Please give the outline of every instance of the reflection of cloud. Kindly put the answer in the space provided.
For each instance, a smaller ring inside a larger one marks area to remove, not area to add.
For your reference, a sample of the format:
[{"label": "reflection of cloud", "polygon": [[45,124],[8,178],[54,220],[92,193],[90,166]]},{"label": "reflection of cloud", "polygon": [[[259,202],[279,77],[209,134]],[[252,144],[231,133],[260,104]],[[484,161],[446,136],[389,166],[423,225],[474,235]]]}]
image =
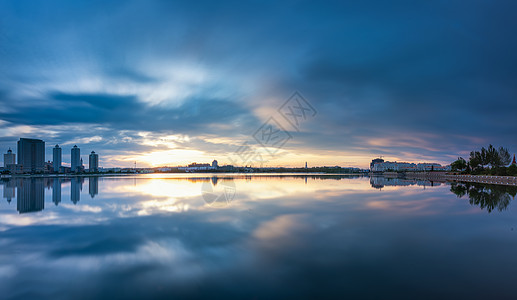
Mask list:
[{"label": "reflection of cloud", "polygon": [[185,212],[189,210],[189,204],[185,203],[177,203],[177,199],[168,199],[164,200],[152,200],[141,202],[141,209],[136,213],[139,215],[150,215],[156,213],[160,211],[165,212]]},{"label": "reflection of cloud", "polygon": [[275,217],[273,220],[267,221],[261,224],[252,234],[253,237],[260,241],[261,246],[274,247],[274,248],[279,247],[292,246],[301,242],[300,235],[300,231],[309,230],[307,223],[304,223],[304,215],[300,214],[293,214],[291,215],[283,215]]},{"label": "reflection of cloud", "polygon": [[99,212],[102,212],[102,208],[97,206],[93,206],[84,204],[78,205],[62,204],[61,206],[67,209],[78,212],[101,213]]}]

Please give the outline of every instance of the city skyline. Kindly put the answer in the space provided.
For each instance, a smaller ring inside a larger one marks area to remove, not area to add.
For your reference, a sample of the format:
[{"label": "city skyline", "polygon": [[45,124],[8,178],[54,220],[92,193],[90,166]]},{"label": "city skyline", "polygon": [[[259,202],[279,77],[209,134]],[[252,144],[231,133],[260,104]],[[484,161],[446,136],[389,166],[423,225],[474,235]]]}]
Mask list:
[{"label": "city skyline", "polygon": [[[288,132],[290,139],[266,159],[269,166],[299,166],[306,161],[313,165],[340,165],[366,168],[372,158],[382,156],[391,161],[450,163],[459,156],[467,157],[469,150],[492,144],[507,147],[514,154],[517,149],[515,114],[516,43],[511,29],[517,25],[512,13],[517,8],[514,2],[391,3],[378,2],[359,4],[333,2],[317,4],[301,1],[294,4],[257,3],[252,6],[205,2],[201,5],[183,1],[173,3],[132,1],[89,5],[58,0],[48,10],[48,4],[1,1],[0,18],[4,21],[0,33],[0,86],[0,98],[5,107],[0,112],[0,145],[14,148],[18,136],[39,136],[47,142],[46,160],[51,160],[49,145],[59,144],[66,148],[79,143],[86,154],[93,150],[103,154],[103,165],[107,167],[132,167],[135,161],[142,167],[188,164],[193,161],[209,161],[216,156],[221,164],[231,164],[229,157],[248,141],[257,147],[254,133],[271,118]],[[317,114],[294,129],[278,110],[296,90],[304,97]]]},{"label": "city skyline", "polygon": [[[376,171],[394,169],[398,169],[400,164],[400,169],[411,170],[430,169],[432,165],[436,166],[438,170],[446,170],[450,171],[450,163],[442,165],[436,162],[422,161],[385,161],[381,156],[377,158],[373,158],[368,167],[359,169]],[[62,160],[62,149],[57,143],[52,149],[52,160],[44,160],[43,164],[48,162],[52,164],[52,170],[56,173],[62,173],[61,167],[67,167],[67,163]],[[70,172],[83,172],[85,167],[80,152],[80,147],[76,145],[71,147],[70,164]],[[88,154],[88,172],[97,172],[105,167],[99,165],[99,155],[94,151]],[[5,154],[4,152],[2,165],[6,168],[8,164],[12,164],[16,163],[16,153],[9,148]],[[209,166],[211,165],[206,163],[191,162],[184,165],[168,165],[164,164],[150,167],[152,168],[169,167],[191,167],[197,164]],[[45,144],[44,140],[24,138],[20,138],[18,142],[18,148],[21,141],[38,141],[43,143],[43,149]],[[217,169],[218,167],[218,160],[212,160],[211,167]],[[110,166],[105,169],[126,168],[119,166]],[[353,166],[338,166],[346,168],[357,168]],[[240,167],[246,167],[247,163],[243,165],[234,165]],[[270,167],[291,167],[279,165]],[[374,167],[376,163],[380,163],[375,170]],[[513,165],[515,162],[515,153],[513,156]],[[306,161],[304,168],[307,169],[308,164]],[[314,166],[317,167],[332,167],[331,166]],[[269,167],[265,165],[255,167]],[[133,167],[136,169],[136,160]],[[30,172],[34,173],[34,167]],[[44,156],[48,155],[45,150]],[[150,168],[148,165],[143,168]],[[81,167],[83,170],[79,170]]]}]

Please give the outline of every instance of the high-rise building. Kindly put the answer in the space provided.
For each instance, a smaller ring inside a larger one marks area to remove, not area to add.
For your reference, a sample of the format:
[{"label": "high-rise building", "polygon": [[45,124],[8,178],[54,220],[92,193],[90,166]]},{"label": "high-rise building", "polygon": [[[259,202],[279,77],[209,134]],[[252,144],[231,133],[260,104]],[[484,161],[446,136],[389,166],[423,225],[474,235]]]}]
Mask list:
[{"label": "high-rise building", "polygon": [[58,146],[60,145],[56,145],[53,149],[53,168],[54,172],[59,172],[62,164],[62,149]]},{"label": "high-rise building", "polygon": [[4,154],[4,168],[6,168],[7,170],[8,165],[15,164],[15,156],[16,156],[13,152],[12,154],[12,150],[9,148],[6,154]]},{"label": "high-rise building", "polygon": [[78,145],[74,145],[74,146],[71,150],[71,172],[77,172],[80,166],[81,166],[80,150],[81,149],[76,146]]},{"label": "high-rise building", "polygon": [[89,172],[98,172],[99,159],[98,154],[96,154],[93,150],[89,156]]},{"label": "high-rise building", "polygon": [[216,160],[215,159],[212,163],[212,168],[213,168],[217,169],[218,167],[218,161]]},{"label": "high-rise building", "polygon": [[18,164],[22,166],[24,172],[42,172],[44,168],[45,156],[45,142],[38,139],[33,139],[21,138],[18,142]]}]

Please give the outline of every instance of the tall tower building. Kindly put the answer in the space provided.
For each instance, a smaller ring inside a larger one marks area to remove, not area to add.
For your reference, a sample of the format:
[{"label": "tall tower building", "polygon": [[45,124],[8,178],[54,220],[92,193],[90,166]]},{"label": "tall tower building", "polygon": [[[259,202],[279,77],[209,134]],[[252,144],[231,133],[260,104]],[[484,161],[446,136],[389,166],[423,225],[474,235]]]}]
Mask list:
[{"label": "tall tower building", "polygon": [[71,150],[71,170],[72,172],[76,172],[81,165],[80,156],[80,148],[78,148],[75,144],[74,146]]},{"label": "tall tower building", "polygon": [[62,164],[62,149],[58,146],[60,145],[56,145],[53,149],[53,168],[54,172],[59,172],[60,168]]},{"label": "tall tower building", "polygon": [[11,164],[15,164],[15,156],[16,156],[13,152],[12,154],[12,150],[9,148],[6,154],[4,154],[4,168],[8,169],[7,168],[7,166]]},{"label": "tall tower building", "polygon": [[98,172],[99,159],[98,154],[96,154],[93,150],[89,156],[89,172]]},{"label": "tall tower building", "polygon": [[22,165],[24,172],[41,172],[44,170],[45,154],[45,142],[38,139],[34,139],[20,138],[17,145],[18,147],[18,164]]}]

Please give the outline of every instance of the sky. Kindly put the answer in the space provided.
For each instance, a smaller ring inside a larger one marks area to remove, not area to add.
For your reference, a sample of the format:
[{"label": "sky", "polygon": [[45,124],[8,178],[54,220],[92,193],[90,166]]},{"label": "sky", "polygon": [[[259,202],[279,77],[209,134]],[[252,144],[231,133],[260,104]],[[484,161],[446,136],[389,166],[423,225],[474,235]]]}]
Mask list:
[{"label": "sky", "polygon": [[[46,158],[52,160],[52,148],[56,143],[63,147],[63,163],[70,163],[70,148],[78,144],[84,161],[91,150],[99,154],[101,167],[113,167],[183,165],[193,162],[210,162],[215,158],[221,164],[276,166],[334,165],[366,168],[373,157],[383,156],[387,160],[448,163],[488,144],[508,147],[511,153],[517,152],[517,42],[515,38],[517,2],[513,1],[349,1],[131,1],[45,1],[3,0],[0,4],[0,143],[2,154],[10,147],[16,151],[16,141],[21,137],[43,139],[46,143]],[[289,107],[294,93],[306,99],[299,103],[313,109],[294,127],[280,108]],[[263,128],[278,130],[286,140],[264,146]]]}]

